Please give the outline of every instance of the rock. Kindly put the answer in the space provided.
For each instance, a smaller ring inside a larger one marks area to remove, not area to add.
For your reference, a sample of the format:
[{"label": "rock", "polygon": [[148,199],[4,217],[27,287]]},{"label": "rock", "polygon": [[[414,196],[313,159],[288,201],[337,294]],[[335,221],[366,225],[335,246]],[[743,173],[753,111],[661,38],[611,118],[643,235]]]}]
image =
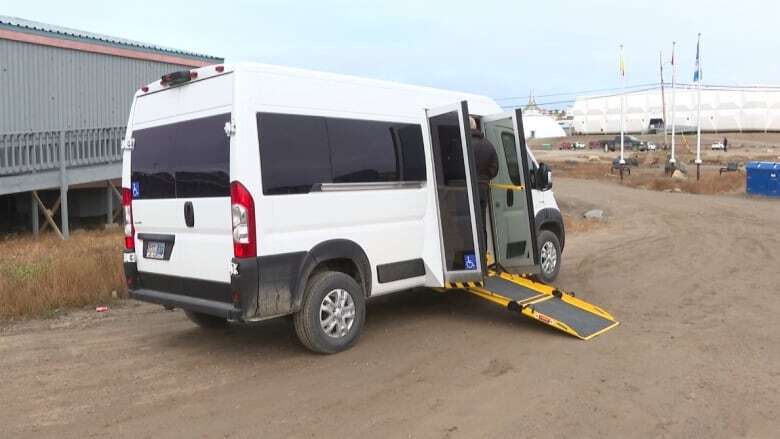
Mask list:
[{"label": "rock", "polygon": [[591,155],[592,156],[588,156],[587,159],[590,162],[599,162],[600,160],[601,159],[597,156]]},{"label": "rock", "polygon": [[597,219],[599,220],[604,219],[605,215],[603,210],[599,209],[593,209],[588,211],[583,214],[583,217],[587,219]]},{"label": "rock", "polygon": [[671,191],[673,192],[676,193],[680,193],[683,191],[679,188],[675,188]]},{"label": "rock", "polygon": [[677,179],[685,180],[688,178],[686,174],[680,170],[678,169],[674,171],[672,175],[672,178]]}]

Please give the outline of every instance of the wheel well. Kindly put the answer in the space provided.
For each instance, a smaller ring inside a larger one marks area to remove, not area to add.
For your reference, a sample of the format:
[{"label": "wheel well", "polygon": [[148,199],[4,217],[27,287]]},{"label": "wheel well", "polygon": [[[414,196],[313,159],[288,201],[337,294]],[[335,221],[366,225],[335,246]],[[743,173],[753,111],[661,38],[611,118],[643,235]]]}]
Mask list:
[{"label": "wheel well", "polygon": [[360,270],[355,262],[348,258],[337,258],[331,259],[319,263],[312,271],[307,280],[310,279],[317,274],[326,271],[334,271],[343,273],[351,277],[362,286],[364,290],[364,294],[368,295],[369,290],[367,286]]},{"label": "wheel well", "polygon": [[549,221],[542,224],[539,229],[541,231],[546,230],[551,232],[557,236],[562,251],[564,242],[562,225],[554,221]]}]

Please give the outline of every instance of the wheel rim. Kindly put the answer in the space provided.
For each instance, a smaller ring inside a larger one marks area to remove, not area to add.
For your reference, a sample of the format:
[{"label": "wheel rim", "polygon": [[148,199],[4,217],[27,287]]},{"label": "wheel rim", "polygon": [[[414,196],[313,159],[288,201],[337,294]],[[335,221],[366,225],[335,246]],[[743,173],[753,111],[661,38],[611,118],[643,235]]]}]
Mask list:
[{"label": "wheel rim", "polygon": [[346,336],[353,326],[355,319],[355,305],[350,293],[343,289],[334,289],[323,298],[320,309],[320,319],[321,327],[328,336],[335,338],[341,338]]},{"label": "wheel rim", "polygon": [[542,246],[540,254],[542,270],[547,274],[553,273],[557,263],[557,252],[555,247],[553,243],[547,240]]}]

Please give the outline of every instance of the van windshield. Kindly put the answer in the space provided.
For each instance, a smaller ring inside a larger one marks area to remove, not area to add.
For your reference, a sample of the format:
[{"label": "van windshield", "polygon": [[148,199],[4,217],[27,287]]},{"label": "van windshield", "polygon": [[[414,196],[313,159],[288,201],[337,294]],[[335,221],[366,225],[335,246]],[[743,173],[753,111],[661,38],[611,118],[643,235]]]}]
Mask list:
[{"label": "van windshield", "polygon": [[217,197],[226,197],[230,196],[229,181],[229,138],[225,135],[224,124],[230,121],[230,114],[228,113],[133,131],[135,142],[131,158],[131,179],[133,198],[142,199]]}]

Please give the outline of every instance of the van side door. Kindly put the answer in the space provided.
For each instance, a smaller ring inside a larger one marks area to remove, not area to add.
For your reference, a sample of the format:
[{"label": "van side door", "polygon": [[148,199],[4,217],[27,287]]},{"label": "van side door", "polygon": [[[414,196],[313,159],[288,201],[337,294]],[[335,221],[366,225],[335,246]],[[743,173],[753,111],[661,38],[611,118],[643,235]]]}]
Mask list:
[{"label": "van side door", "polygon": [[490,199],[494,255],[496,261],[501,267],[516,273],[530,273],[537,272],[538,254],[534,216],[534,206],[528,156],[523,131],[521,110],[483,117],[482,122],[486,137],[496,148],[499,161],[499,173],[491,183]]}]

